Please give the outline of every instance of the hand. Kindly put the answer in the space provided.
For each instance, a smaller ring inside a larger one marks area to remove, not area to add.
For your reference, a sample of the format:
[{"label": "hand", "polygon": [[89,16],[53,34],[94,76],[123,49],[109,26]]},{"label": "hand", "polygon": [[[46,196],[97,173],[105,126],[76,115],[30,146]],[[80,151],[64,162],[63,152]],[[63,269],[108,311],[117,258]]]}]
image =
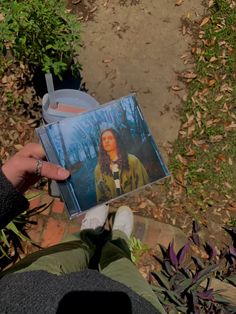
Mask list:
[{"label": "hand", "polygon": [[42,162],[42,166],[40,170],[40,175],[37,175],[37,161],[45,158],[45,154],[41,145],[34,143],[30,143],[25,146],[10,159],[2,166],[2,171],[7,178],[13,185],[17,190],[23,193],[32,185],[36,183],[40,178],[42,176],[52,179],[57,180],[63,180],[67,179],[70,175],[69,171],[57,165],[44,161]]}]

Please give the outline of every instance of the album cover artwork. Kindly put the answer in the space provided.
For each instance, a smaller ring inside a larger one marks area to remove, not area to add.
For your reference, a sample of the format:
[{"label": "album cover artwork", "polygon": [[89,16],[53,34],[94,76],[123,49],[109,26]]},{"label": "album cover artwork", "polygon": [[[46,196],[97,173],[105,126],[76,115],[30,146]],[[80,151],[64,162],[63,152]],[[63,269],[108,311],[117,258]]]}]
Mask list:
[{"label": "album cover artwork", "polygon": [[139,106],[134,95],[129,95],[120,99],[112,101],[104,105],[97,109],[85,112],[71,118],[66,118],[54,123],[35,129],[45,150],[48,160],[54,163],[59,164],[69,170],[71,175],[66,181],[58,183],[59,190],[67,208],[68,212],[71,217],[103,203],[108,203],[117,198],[164,178],[169,175],[168,169],[164,163]]}]

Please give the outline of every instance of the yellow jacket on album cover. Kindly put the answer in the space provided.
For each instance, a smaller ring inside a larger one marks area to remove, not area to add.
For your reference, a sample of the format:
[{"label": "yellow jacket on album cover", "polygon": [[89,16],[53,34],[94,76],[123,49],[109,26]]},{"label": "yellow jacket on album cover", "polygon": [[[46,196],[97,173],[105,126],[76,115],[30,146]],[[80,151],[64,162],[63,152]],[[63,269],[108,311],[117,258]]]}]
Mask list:
[{"label": "yellow jacket on album cover", "polygon": [[[123,169],[120,173],[120,182],[121,190],[122,194],[129,192],[149,183],[148,175],[143,165],[139,159],[135,155],[128,154],[128,158],[129,170]],[[102,173],[99,163],[98,163],[95,169],[95,176],[96,194],[97,202],[105,201],[114,198],[118,196],[116,189],[115,182],[112,175]]]}]

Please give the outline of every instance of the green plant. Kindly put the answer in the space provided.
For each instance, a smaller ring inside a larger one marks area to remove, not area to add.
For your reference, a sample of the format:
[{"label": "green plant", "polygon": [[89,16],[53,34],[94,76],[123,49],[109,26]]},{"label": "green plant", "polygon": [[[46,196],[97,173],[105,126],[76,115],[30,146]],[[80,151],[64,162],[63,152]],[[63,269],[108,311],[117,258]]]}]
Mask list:
[{"label": "green plant", "polygon": [[[19,253],[24,252],[22,244],[22,241],[27,241],[32,243],[32,244],[37,246],[37,244],[33,243],[27,233],[28,226],[37,224],[37,222],[31,219],[31,217],[42,212],[47,209],[50,204],[43,204],[30,210],[25,211],[10,222],[6,226],[0,230],[0,270],[2,270],[11,264],[16,262],[19,258]],[[28,200],[32,200],[34,198],[39,196],[39,194],[27,195]]]},{"label": "green plant", "polygon": [[147,245],[143,244],[140,240],[133,236],[130,238],[130,242],[131,260],[135,263],[137,263],[142,255],[143,254],[149,249]]},{"label": "green plant", "polygon": [[227,225],[232,227],[236,227],[236,219],[232,217],[228,220]]},{"label": "green plant", "polygon": [[[235,271],[236,261],[236,255],[235,240],[236,231],[230,229],[231,235],[235,245],[224,248],[218,256],[216,249],[208,241],[204,246],[205,251],[208,255],[208,260],[203,260],[190,251],[190,242],[186,243],[176,254],[173,241],[167,249],[161,246],[162,258],[156,256],[157,261],[161,264],[162,270],[158,272],[153,272],[152,274],[156,284],[152,286],[158,298],[168,313],[213,313],[235,313],[235,307],[225,298],[220,293],[220,291],[216,291],[211,288],[211,278],[217,278],[226,281],[235,286],[236,284],[236,275]],[[193,225],[192,235],[190,239],[196,246],[200,247],[200,239],[198,235],[200,228],[195,221]],[[187,262],[185,261],[188,254],[188,258]],[[223,262],[223,268],[221,265]]]},{"label": "green plant", "polygon": [[74,57],[78,54],[78,50],[80,46],[80,25],[75,16],[66,11],[65,2],[62,0],[33,0],[13,1],[1,0],[0,7],[3,17],[0,23],[0,31],[1,35],[0,46],[0,51],[4,54],[10,51],[13,56],[18,60],[28,64],[31,70],[39,68],[45,72],[51,72],[60,77],[63,72],[68,69],[72,62]]}]

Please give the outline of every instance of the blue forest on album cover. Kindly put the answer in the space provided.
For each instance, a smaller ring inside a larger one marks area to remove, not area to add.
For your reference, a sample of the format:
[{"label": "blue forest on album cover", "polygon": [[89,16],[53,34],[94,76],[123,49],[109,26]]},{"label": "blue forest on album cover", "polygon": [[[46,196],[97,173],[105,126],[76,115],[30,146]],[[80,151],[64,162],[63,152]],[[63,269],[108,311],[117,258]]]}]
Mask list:
[{"label": "blue forest on album cover", "polygon": [[[122,185],[122,181],[117,183],[113,194],[106,194],[106,187],[103,183],[110,180],[107,174],[102,172],[102,168],[106,170],[106,160],[100,167],[100,162],[104,159],[101,150],[103,138],[101,134],[110,135],[116,135],[116,141],[119,141],[119,148],[124,153],[118,153],[119,159],[127,159],[126,163],[131,163],[129,167],[129,174],[133,163],[135,169],[139,168],[139,178],[131,178],[135,181],[140,180],[140,186],[132,187],[131,190],[163,178],[169,174],[167,169],[162,160],[145,121],[144,120],[134,96],[131,95],[115,101],[96,110],[85,113],[75,117],[66,119],[56,123],[46,126],[46,130],[58,159],[61,165],[70,170],[71,174],[70,181],[82,212],[98,204],[113,198],[117,195],[119,188],[122,194],[128,192],[128,188]],[[120,168],[125,167],[125,161],[120,160],[124,164]],[[107,166],[107,172],[110,172],[110,166]],[[128,156],[123,158],[122,154]]]}]

